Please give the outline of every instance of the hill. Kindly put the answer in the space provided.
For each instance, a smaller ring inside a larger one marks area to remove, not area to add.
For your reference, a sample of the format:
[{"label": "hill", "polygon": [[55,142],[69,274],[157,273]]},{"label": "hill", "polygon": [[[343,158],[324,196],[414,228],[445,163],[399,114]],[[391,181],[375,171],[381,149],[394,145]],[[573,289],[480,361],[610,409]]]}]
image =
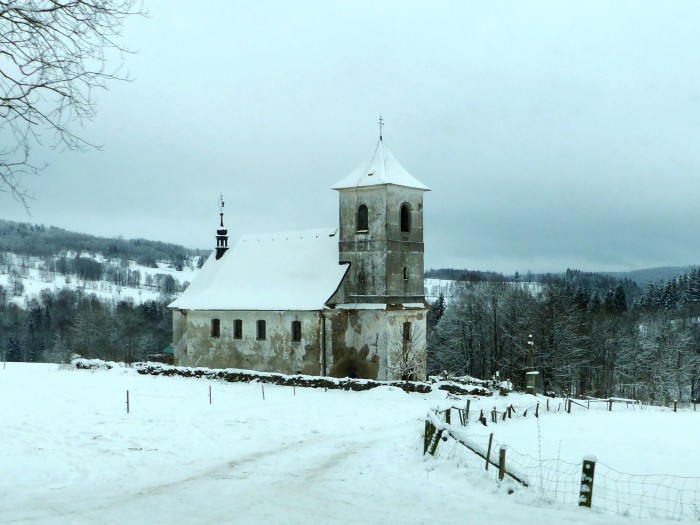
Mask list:
[{"label": "hill", "polygon": [[164,261],[173,264],[191,258],[208,255],[211,250],[192,249],[173,244],[139,238],[131,239],[101,237],[82,233],[73,232],[56,227],[0,220],[0,252],[10,252],[18,255],[35,256],[56,256],[66,252],[97,255],[112,259],[131,260],[143,266],[154,266],[157,261]]}]

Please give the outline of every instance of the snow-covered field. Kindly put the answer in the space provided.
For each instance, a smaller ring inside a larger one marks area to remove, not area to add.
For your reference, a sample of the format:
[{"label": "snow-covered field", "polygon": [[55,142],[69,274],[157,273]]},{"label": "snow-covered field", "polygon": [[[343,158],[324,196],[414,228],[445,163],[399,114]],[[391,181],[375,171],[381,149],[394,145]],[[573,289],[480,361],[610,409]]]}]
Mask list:
[{"label": "snow-covered field", "polygon": [[[154,278],[167,275],[171,276],[180,284],[191,282],[198,270],[192,266],[192,261],[179,272],[166,263],[161,262],[157,263],[158,269],[139,265],[131,261],[128,268],[133,271],[139,271],[141,275],[141,287],[118,286],[105,280],[97,281],[82,280],[72,275],[67,278],[59,274],[54,275],[40,270],[42,262],[39,257],[21,257],[11,253],[7,253],[8,261],[18,268],[22,259],[28,265],[23,271],[22,283],[24,288],[22,295],[16,296],[11,293],[10,277],[8,273],[0,273],[0,285],[9,290],[8,299],[16,304],[23,305],[25,299],[36,297],[44,290],[57,291],[61,289],[81,290],[89,294],[94,294],[100,298],[107,300],[112,299],[116,301],[131,298],[138,304],[151,300],[158,300],[161,294],[155,288],[146,286],[144,282],[147,276]],[[119,264],[116,262],[110,262],[100,255],[82,254],[82,256],[104,264]]]},{"label": "snow-covered field", "polygon": [[[423,523],[544,524],[578,523],[592,524],[669,523],[661,519],[634,519],[552,502],[540,496],[536,488],[524,489],[507,482],[500,486],[480,470],[468,468],[450,453],[449,443],[441,444],[443,453],[434,458],[422,454],[424,418],[429,408],[463,403],[446,399],[445,393],[407,394],[397,388],[383,387],[364,392],[330,391],[263,385],[255,383],[226,383],[195,379],[142,376],[131,369],[87,371],[61,369],[56,365],[9,363],[0,372],[0,524],[224,524],[419,524]],[[496,439],[537,457],[539,449],[577,464],[589,452],[617,469],[640,473],[671,472],[688,475],[700,474],[696,440],[700,426],[700,413],[615,408],[612,414],[603,410],[543,413],[539,419],[517,417],[490,427],[469,423],[468,432],[495,433]],[[535,398],[513,393],[506,397],[472,399],[471,411],[513,404],[520,414]],[[126,390],[130,395],[130,414],[126,413]]]}]

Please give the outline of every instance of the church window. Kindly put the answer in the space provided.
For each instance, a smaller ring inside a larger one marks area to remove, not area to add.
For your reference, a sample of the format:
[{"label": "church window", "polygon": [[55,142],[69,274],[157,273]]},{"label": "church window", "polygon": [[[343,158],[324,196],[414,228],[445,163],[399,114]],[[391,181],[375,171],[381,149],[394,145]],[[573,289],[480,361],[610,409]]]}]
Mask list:
[{"label": "church window", "polygon": [[411,322],[404,322],[403,325],[403,341],[404,347],[405,349],[408,345],[410,341],[411,335]]},{"label": "church window", "polygon": [[403,203],[400,209],[400,220],[401,232],[411,232],[411,206],[407,203]]},{"label": "church window", "polygon": [[220,337],[220,320],[218,319],[212,319],[211,322],[211,337],[216,338]]},{"label": "church window", "polygon": [[266,338],[266,321],[262,320],[258,320],[257,323],[257,337],[255,337],[259,340],[265,340]]},{"label": "church window", "polygon": [[301,326],[301,322],[297,320],[293,321],[292,321],[291,325],[292,337],[292,342],[300,342],[301,340],[302,333]]},{"label": "church window", "polygon": [[368,209],[365,204],[361,204],[358,209],[357,216],[357,232],[364,232],[368,231]]},{"label": "church window", "polygon": [[408,280],[408,271],[407,267],[403,267],[403,278],[404,280]]},{"label": "church window", "polygon": [[242,337],[242,320],[240,319],[235,319],[234,322],[234,339],[241,339]]}]

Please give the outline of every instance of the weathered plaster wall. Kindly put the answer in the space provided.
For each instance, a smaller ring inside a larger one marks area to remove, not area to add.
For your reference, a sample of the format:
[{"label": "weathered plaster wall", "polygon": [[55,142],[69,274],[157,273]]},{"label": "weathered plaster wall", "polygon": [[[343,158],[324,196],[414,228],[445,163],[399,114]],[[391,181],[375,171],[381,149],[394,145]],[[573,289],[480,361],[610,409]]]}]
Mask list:
[{"label": "weathered plaster wall", "polygon": [[402,347],[403,329],[403,322],[411,322],[419,345],[423,364],[421,378],[425,377],[425,310],[338,310],[325,311],[327,322],[327,363],[328,375],[336,377],[358,377],[381,380],[400,379],[398,372],[392,366],[392,354]]},{"label": "weathered plaster wall", "polygon": [[[423,191],[390,185],[340,190],[339,220],[340,228],[339,261],[350,261],[351,266],[342,289],[344,295],[340,302],[421,302],[423,295],[423,275],[424,271],[423,252]],[[400,210],[403,203],[409,204],[411,211],[411,232],[401,232]],[[357,231],[357,211],[362,203],[368,207],[368,231]]]},{"label": "weathered plaster wall", "polygon": [[[175,364],[182,366],[203,366],[211,368],[235,368],[292,374],[299,372],[311,375],[321,375],[321,329],[319,312],[189,311],[186,317],[187,331],[186,336],[186,350],[175,354]],[[292,342],[291,322],[296,320],[301,321],[302,337],[300,342]],[[266,320],[266,340],[256,340],[258,320]],[[211,321],[214,317],[220,319],[220,337],[211,337]],[[234,319],[242,319],[242,339],[234,339]]]}]

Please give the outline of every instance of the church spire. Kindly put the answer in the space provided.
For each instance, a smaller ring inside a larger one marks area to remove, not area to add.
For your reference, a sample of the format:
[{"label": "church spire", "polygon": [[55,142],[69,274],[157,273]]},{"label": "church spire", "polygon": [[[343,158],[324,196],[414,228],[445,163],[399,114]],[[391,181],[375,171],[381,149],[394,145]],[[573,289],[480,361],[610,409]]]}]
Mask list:
[{"label": "church spire", "polygon": [[383,141],[383,130],[384,122],[382,117],[380,113],[379,122],[378,120],[379,128],[379,140],[382,141]]},{"label": "church spire", "polygon": [[227,230],[224,226],[223,216],[224,204],[223,196],[221,194],[219,199],[220,221],[220,226],[217,230],[216,241],[217,239],[216,252],[216,260],[220,259],[223,255],[228,249],[227,242],[228,244],[228,239]]}]

